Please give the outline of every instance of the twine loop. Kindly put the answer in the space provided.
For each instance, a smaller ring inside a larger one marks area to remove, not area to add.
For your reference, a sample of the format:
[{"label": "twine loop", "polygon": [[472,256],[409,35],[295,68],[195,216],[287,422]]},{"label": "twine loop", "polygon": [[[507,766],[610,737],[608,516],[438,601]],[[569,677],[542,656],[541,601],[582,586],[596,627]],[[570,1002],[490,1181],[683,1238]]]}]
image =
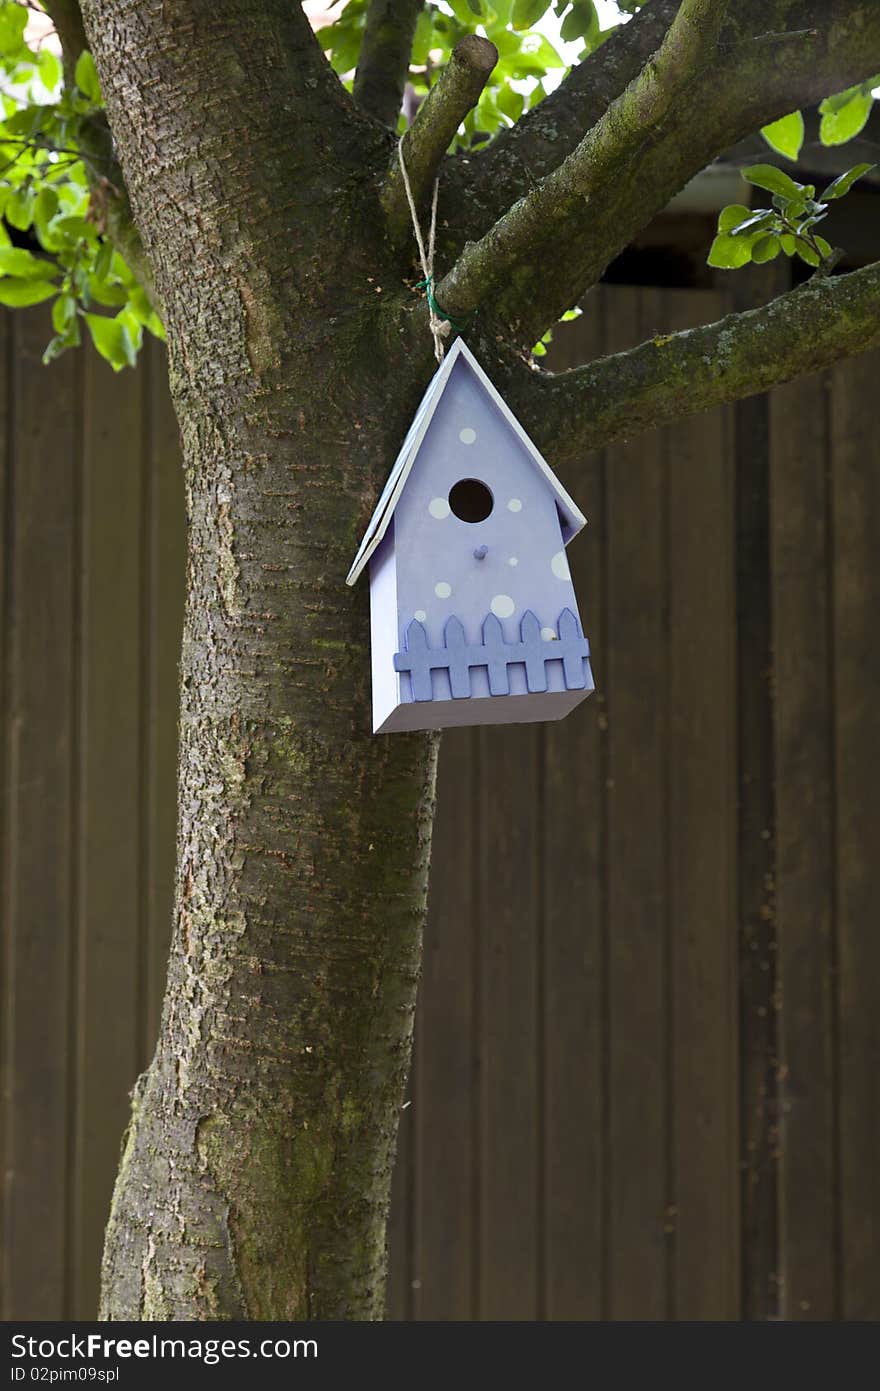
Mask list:
[{"label": "twine loop", "polygon": [[439,181],[439,177],[434,179],[428,242],[426,248],[403,155],[403,137],[398,141],[397,152],[424,278],[416,287],[424,289],[429,312],[429,327],[433,340],[435,357],[438,363],[442,363],[445,351],[444,340],[457,325],[445,314],[437,303],[434,293],[434,277],[433,273]]}]

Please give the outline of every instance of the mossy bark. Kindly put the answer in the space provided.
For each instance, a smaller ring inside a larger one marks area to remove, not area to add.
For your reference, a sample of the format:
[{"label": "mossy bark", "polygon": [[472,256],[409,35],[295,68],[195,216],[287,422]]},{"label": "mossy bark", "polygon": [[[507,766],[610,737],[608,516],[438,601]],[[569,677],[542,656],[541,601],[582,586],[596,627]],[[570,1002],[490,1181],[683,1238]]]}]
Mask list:
[{"label": "mossy bark", "polygon": [[354,111],[320,54],[299,9],[287,0],[90,2],[83,9],[133,207],[166,312],[172,388],[183,441],[189,522],[188,593],[183,649],[176,919],[161,1034],[155,1059],[137,1086],[107,1233],[101,1313],[107,1319],[229,1319],[372,1318],[382,1316],[386,1214],[397,1126],[409,1060],[428,866],[436,747],[431,736],[370,736],[368,595],[343,583],[355,546],[429,371],[431,341],[409,353],[400,273],[385,264],[377,188],[388,150],[380,130]]}]

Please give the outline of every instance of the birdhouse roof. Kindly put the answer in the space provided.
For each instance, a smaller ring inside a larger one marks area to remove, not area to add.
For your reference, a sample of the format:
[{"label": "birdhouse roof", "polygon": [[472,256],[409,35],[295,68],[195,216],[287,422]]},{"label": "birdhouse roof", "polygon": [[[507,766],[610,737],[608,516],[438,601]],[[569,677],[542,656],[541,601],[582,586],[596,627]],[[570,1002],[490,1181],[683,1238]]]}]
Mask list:
[{"label": "birdhouse roof", "polygon": [[433,416],[457,362],[463,358],[501,415],[524,446],[527,454],[554,497],[562,519],[563,540],[565,545],[586,525],[586,520],[492,383],[462,338],[458,337],[452,345],[428,386],[414,417],[363,538],[347,578],[347,585],[355,583],[384,536],[426,435]]}]

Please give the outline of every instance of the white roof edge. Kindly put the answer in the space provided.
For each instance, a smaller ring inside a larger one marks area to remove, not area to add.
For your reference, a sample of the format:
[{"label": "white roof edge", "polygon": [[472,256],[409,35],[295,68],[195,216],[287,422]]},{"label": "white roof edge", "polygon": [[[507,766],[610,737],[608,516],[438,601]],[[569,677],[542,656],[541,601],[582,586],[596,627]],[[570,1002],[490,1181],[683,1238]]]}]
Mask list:
[{"label": "white roof edge", "polygon": [[462,354],[544,477],[555,496],[569,529],[565,545],[586,525],[586,519],[557,478],[460,335],[455,340],[429,383],[364,535],[346,580],[349,586],[353,586],[384,537],[422,442],[441,398],[453,365]]}]

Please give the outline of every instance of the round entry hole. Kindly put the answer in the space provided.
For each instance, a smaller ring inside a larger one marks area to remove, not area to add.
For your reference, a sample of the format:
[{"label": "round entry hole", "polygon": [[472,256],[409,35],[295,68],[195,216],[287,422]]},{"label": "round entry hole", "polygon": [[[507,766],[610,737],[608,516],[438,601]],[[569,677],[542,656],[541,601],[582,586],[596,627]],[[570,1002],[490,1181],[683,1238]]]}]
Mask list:
[{"label": "round entry hole", "polygon": [[448,497],[450,509],[457,518],[468,523],[477,523],[487,519],[493,509],[493,496],[487,485],[476,479],[465,479],[456,483],[452,488]]}]

